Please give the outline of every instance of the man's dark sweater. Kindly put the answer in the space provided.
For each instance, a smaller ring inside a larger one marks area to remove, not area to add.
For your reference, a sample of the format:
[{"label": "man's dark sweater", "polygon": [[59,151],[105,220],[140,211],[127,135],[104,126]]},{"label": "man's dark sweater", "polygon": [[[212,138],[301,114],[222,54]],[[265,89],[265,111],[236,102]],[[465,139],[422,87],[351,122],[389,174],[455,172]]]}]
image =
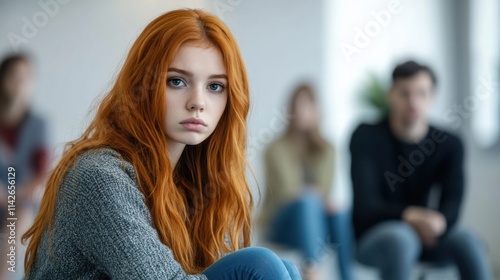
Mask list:
[{"label": "man's dark sweater", "polygon": [[353,134],[350,145],[352,159],[351,168],[351,174],[353,185],[353,222],[355,233],[357,239],[370,228],[386,220],[401,220],[404,209],[409,206],[420,206],[427,207],[431,186],[439,186],[441,190],[438,211],[444,215],[447,223],[447,233],[457,221],[464,190],[463,156],[464,156],[463,146],[459,138],[430,126],[427,135],[417,144],[407,143],[397,138],[393,133],[387,118],[376,124],[372,125],[363,124],[358,127]]}]

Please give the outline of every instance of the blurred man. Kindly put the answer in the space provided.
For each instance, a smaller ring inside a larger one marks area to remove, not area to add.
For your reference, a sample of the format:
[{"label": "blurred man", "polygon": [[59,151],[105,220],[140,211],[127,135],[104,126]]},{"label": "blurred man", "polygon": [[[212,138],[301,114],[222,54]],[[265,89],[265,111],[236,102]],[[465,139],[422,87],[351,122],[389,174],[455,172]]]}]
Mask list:
[{"label": "blurred man", "polygon": [[[46,134],[46,121],[34,113],[30,106],[31,99],[34,89],[34,79],[32,63],[26,55],[15,54],[4,58],[0,65],[0,213],[1,223],[0,234],[1,264],[0,279],[22,279],[23,275],[24,248],[20,242],[20,238],[32,221],[33,216],[37,210],[37,202],[33,194],[42,185],[48,166],[49,149]],[[4,258],[12,259],[11,246],[15,246],[15,274],[12,267]],[[8,221],[7,217],[18,218],[12,226],[13,219]],[[14,172],[8,171],[9,167],[15,168]],[[14,178],[14,185],[7,182]],[[12,212],[7,212],[9,205],[11,208]]]},{"label": "blurred man", "polygon": [[[383,279],[388,280],[398,280],[409,279],[412,267],[420,260],[439,263],[450,261],[456,264],[462,279],[491,280],[492,276],[490,264],[481,242],[473,232],[457,225],[464,191],[464,181],[463,162],[464,152],[462,143],[458,137],[440,130],[429,124],[427,114],[435,97],[436,77],[430,68],[411,61],[396,66],[392,75],[392,85],[388,94],[389,116],[375,125],[362,124],[354,132],[350,145],[352,160],[351,173],[353,185],[353,221],[357,243],[357,256],[360,262],[378,268]],[[438,206],[433,209],[428,205],[431,191],[435,186],[440,193]]]}]

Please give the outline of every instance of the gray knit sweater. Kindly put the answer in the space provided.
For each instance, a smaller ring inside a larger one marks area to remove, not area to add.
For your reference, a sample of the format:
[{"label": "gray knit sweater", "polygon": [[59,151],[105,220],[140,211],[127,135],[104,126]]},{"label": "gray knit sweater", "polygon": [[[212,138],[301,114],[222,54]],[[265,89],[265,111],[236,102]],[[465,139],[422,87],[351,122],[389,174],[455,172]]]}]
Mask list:
[{"label": "gray knit sweater", "polygon": [[118,152],[109,148],[99,148],[83,152],[64,177],[58,193],[55,214],[55,230],[52,247],[56,257],[49,256],[47,248],[47,229],[43,235],[34,264],[26,279],[171,279],[179,280],[198,279],[208,279],[205,275],[186,275],[179,263],[174,258],[171,249],[162,243],[153,227],[150,215],[143,196],[138,187],[136,175],[132,163],[125,161],[124,169]]}]

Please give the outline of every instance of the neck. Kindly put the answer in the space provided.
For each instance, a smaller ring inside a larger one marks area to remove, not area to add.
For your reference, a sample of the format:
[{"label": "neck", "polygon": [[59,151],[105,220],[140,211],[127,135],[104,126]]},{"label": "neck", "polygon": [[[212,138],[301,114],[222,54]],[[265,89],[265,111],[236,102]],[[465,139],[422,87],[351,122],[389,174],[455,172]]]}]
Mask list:
[{"label": "neck", "polygon": [[416,143],[422,140],[427,134],[429,127],[427,121],[424,119],[417,121],[413,123],[408,123],[404,122],[401,118],[396,118],[393,114],[389,118],[389,124],[392,131],[397,137],[406,142],[412,143]]},{"label": "neck", "polygon": [[169,153],[169,158],[172,169],[173,170],[174,170],[184,149],[186,145],[186,144],[181,143],[170,140],[167,140],[168,149]]}]

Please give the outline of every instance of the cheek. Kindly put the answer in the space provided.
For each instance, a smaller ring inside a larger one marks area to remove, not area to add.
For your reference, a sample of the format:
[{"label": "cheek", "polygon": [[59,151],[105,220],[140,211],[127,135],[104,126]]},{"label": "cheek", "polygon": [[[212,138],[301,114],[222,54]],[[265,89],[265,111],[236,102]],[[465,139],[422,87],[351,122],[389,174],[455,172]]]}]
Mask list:
[{"label": "cheek", "polygon": [[217,126],[221,119],[223,114],[224,114],[226,106],[226,103],[224,102],[220,102],[220,101],[213,104],[212,103],[212,107],[213,109],[210,115],[211,123],[212,121],[215,125],[213,127],[214,130],[216,126]]},{"label": "cheek", "polygon": [[177,114],[181,107],[180,108],[181,105],[177,99],[172,96],[167,95],[166,98],[165,112],[166,116],[165,115],[167,122],[172,122],[172,120]]},{"label": "cheek", "polygon": [[216,108],[218,118],[220,118],[224,112],[225,109],[227,104],[227,96],[225,97],[220,98],[220,100],[217,100],[215,106],[217,109]]},{"label": "cheek", "polygon": [[396,110],[400,110],[404,107],[406,106],[404,99],[400,96],[392,96],[389,101],[389,102]]},{"label": "cheek", "polygon": [[429,110],[431,106],[431,102],[429,100],[425,100],[424,103],[423,101],[420,107],[422,111],[427,111]]},{"label": "cheek", "polygon": [[16,89],[16,82],[12,80],[7,79],[4,83],[4,89],[10,92],[14,92]]}]

